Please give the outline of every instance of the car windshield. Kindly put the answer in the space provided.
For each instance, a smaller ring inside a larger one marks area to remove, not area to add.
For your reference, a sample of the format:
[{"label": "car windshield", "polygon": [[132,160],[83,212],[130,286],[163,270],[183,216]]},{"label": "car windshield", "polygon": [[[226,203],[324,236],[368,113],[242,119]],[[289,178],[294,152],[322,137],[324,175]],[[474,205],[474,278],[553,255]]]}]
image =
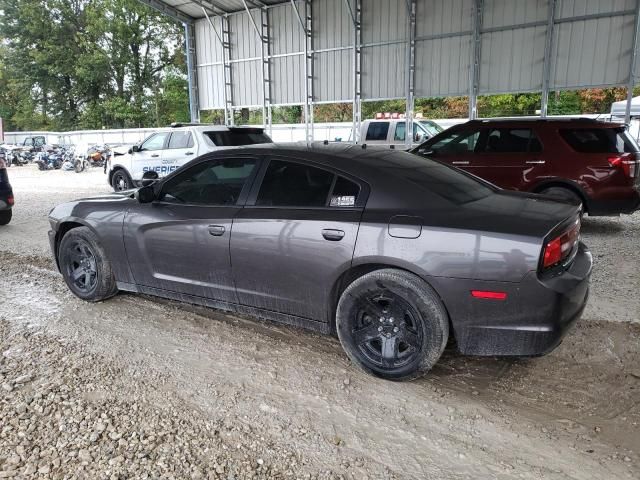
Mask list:
[{"label": "car windshield", "polygon": [[248,129],[246,130],[214,131],[207,131],[203,132],[204,136],[216,146],[239,146],[255,144],[272,143],[272,141],[269,136],[264,133],[261,129]]},{"label": "car windshield", "polygon": [[475,201],[495,193],[496,187],[476,177],[431,159],[401,152],[386,154],[379,166],[380,170],[385,171],[392,175],[402,178],[411,183],[418,184],[427,190],[455,204],[461,204]]}]

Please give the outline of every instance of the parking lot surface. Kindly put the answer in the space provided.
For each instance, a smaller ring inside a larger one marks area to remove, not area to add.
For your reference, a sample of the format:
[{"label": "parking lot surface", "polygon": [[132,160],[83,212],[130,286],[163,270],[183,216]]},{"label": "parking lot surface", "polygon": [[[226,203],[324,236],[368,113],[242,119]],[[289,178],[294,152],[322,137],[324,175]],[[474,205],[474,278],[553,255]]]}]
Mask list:
[{"label": "parking lot surface", "polygon": [[90,304],[73,297],[52,265],[47,239],[47,213],[57,203],[110,190],[100,168],[84,173],[45,171],[28,166],[9,169],[16,200],[13,222],[0,232],[0,479],[39,474],[50,478],[265,478],[568,479],[640,478],[640,252],[640,215],[583,219],[583,239],[594,255],[591,297],[582,319],[553,354],[535,359],[464,358],[449,349],[431,374],[414,382],[392,383],[371,377],[352,367],[335,338],[211,310],[148,297],[121,294],[105,302]]}]

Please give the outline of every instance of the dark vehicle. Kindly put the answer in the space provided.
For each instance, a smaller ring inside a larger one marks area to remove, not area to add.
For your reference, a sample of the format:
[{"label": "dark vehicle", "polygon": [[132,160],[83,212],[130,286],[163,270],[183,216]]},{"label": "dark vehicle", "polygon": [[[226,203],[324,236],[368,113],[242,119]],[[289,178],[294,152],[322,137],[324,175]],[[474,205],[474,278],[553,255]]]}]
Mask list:
[{"label": "dark vehicle", "polygon": [[639,147],[623,125],[576,118],[566,119],[476,120],[452,127],[415,148],[411,152],[432,157],[460,168],[489,181],[502,188],[543,194],[581,205],[588,215],[614,215],[633,212],[640,207],[640,176]]},{"label": "dark vehicle", "polygon": [[12,217],[12,208],[14,204],[14,198],[12,188],[9,182],[8,174],[4,158],[4,154],[0,154],[0,225],[5,225],[9,223]]},{"label": "dark vehicle", "polygon": [[407,379],[432,368],[451,336],[461,353],[473,355],[541,355],[555,348],[586,305],[592,261],[590,253],[579,240],[580,220],[578,207],[533,195],[504,191],[446,165],[403,152],[351,146],[259,146],[217,151],[200,157],[164,178],[135,191],[112,194],[62,204],[51,210],[49,239],[58,266],[71,292],[87,301],[99,301],[115,295],[119,290],[144,293],[249,314],[338,335],[349,357],[367,372],[389,379]]}]

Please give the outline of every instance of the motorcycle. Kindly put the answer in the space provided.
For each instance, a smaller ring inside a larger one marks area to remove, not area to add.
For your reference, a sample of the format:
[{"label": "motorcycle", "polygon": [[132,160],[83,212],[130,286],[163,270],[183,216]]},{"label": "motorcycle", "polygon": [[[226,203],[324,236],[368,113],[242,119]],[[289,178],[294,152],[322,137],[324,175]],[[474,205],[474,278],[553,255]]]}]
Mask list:
[{"label": "motorcycle", "polygon": [[79,173],[90,167],[104,167],[110,155],[110,148],[106,145],[96,145],[89,149],[86,156],[82,156],[76,159],[75,164],[75,169],[76,173]]},{"label": "motorcycle", "polygon": [[53,151],[47,152],[38,152],[35,162],[38,166],[38,169],[42,171],[57,169],[61,168],[65,160],[64,153],[61,149],[54,149]]}]

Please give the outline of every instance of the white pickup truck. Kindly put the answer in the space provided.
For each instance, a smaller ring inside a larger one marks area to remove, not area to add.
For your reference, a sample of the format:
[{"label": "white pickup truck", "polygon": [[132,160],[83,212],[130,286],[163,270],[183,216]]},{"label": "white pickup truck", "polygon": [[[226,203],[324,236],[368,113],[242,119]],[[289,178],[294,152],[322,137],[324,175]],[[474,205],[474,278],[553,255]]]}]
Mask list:
[{"label": "white pickup truck", "polygon": [[159,177],[165,176],[191,160],[205,153],[224,148],[245,145],[265,143],[272,143],[271,137],[264,133],[264,128],[244,127],[232,127],[212,125],[192,124],[174,124],[171,128],[161,129],[144,139],[141,143],[130,148],[127,154],[111,156],[108,162],[108,181],[115,191],[121,191],[130,189],[140,185],[145,171],[156,171]]},{"label": "white pickup truck", "polygon": [[[360,134],[360,143],[372,144],[405,145],[406,122],[404,118],[393,118],[391,119],[376,119],[364,120],[361,125]],[[413,144],[419,144],[445,130],[433,121],[420,118],[413,119]]]}]

